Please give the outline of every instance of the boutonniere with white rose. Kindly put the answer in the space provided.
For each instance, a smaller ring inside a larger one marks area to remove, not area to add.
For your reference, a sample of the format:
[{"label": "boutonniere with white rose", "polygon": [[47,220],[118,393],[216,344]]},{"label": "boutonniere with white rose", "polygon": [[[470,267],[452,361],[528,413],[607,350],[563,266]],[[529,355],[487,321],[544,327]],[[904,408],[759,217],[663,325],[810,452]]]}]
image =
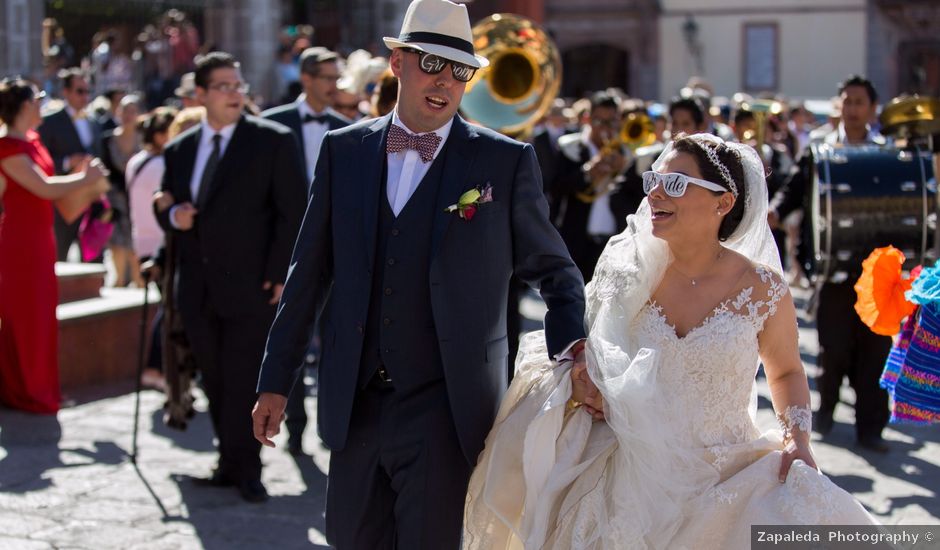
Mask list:
[{"label": "boutonniere with white rose", "polygon": [[488,183],[483,186],[479,186],[463,193],[458,199],[457,203],[449,206],[444,210],[449,213],[457,212],[460,218],[466,221],[470,221],[475,214],[480,205],[493,201],[492,194],[492,185]]}]

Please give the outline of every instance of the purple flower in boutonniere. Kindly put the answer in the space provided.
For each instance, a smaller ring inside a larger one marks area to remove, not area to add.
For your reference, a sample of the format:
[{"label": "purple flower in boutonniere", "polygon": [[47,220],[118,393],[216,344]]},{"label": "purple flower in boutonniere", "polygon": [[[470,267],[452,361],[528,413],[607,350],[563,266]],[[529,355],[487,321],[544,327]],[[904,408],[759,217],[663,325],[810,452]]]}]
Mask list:
[{"label": "purple flower in boutonniere", "polygon": [[460,196],[456,204],[451,205],[444,210],[447,212],[457,212],[460,217],[466,221],[470,221],[481,204],[492,202],[492,185],[488,183],[483,186],[479,186],[467,191]]}]

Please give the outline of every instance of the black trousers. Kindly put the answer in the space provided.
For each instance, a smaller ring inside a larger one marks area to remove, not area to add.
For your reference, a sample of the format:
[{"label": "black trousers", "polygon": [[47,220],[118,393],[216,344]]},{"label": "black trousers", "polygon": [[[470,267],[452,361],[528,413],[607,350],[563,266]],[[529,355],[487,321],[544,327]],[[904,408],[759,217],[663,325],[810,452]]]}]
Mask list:
[{"label": "black trousers", "polygon": [[825,283],[820,290],[817,318],[817,327],[820,347],[819,360],[822,372],[817,381],[817,388],[821,396],[820,414],[832,414],[839,399],[839,390],[846,375],[856,394],[856,433],[858,438],[880,436],[890,417],[887,392],[878,385],[892,344],[891,337],[876,335],[862,322],[853,308],[858,296],[854,290],[854,278],[850,278],[848,283]]},{"label": "black trousers", "polygon": [[66,223],[57,210],[53,207],[54,213],[54,233],[56,241],[56,257],[57,261],[63,262],[67,260],[68,252],[73,242],[77,241],[81,218],[70,224]]},{"label": "black trousers", "polygon": [[457,550],[460,544],[466,490],[472,469],[460,448],[443,380],[436,381],[408,393],[397,391],[391,383],[385,383],[375,377],[356,395],[348,439],[344,449],[332,452],[330,460],[326,515],[326,533],[329,543],[339,550]]},{"label": "black trousers", "polygon": [[184,325],[202,378],[202,385],[209,401],[209,412],[218,441],[220,471],[237,482],[255,480],[261,478],[260,444],[253,436],[251,412],[257,396],[256,387],[268,331],[273,320],[275,308],[271,307],[271,314],[230,318],[222,318],[210,307],[203,307],[201,315],[183,314]]}]

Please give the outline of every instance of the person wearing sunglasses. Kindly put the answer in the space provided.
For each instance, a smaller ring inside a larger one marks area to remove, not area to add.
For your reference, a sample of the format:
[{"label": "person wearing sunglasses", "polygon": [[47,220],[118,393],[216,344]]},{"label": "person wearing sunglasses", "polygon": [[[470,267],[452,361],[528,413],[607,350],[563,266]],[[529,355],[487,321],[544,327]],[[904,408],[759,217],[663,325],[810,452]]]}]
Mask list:
[{"label": "person wearing sunglasses", "polygon": [[[103,131],[99,123],[87,114],[86,109],[91,98],[87,75],[80,68],[69,68],[59,72],[58,76],[62,83],[61,94],[65,104],[62,108],[46,114],[37,130],[43,143],[51,155],[57,175],[66,175],[71,173],[84,163],[87,156],[98,156],[100,152],[100,142]],[[57,261],[66,261],[71,244],[77,241],[81,218],[73,223],[68,223],[56,212],[55,217],[55,229],[57,252]]]},{"label": "person wearing sunglasses", "polygon": [[[752,525],[867,525],[876,520],[850,495],[818,471],[811,448],[810,392],[800,356],[796,313],[766,216],[769,204],[763,162],[752,148],[703,133],[676,136],[642,179],[647,196],[620,235],[609,241],[587,290],[588,358],[573,365],[573,383],[569,384],[564,370],[539,355],[539,338],[518,360],[518,370],[499,417],[472,477],[467,502],[465,550],[526,547],[550,550],[621,547],[625,541],[640,541],[643,548],[740,549],[750,546]],[[757,368],[763,366],[780,429],[762,432],[750,407]]]},{"label": "person wearing sunglasses", "polygon": [[467,123],[456,113],[468,81],[489,62],[475,53],[467,6],[443,0],[414,0],[408,8],[398,38],[386,37],[392,73],[399,79],[398,101],[391,114],[326,133],[314,176],[312,198],[299,235],[278,315],[271,329],[258,387],[259,397],[253,415],[256,438],[271,447],[313,323],[322,310],[323,338],[318,397],[319,434],[331,451],[326,508],[326,538],[337,549],[455,549],[460,547],[467,482],[508,382],[507,303],[512,274],[540,289],[547,306],[545,360],[583,338],[583,281],[550,220],[533,147]]},{"label": "person wearing sunglasses", "polygon": [[213,52],[198,59],[194,77],[196,99],[206,107],[202,122],[178,135],[164,150],[165,169],[161,189],[161,205],[170,196],[174,205],[156,214],[161,227],[172,236],[177,255],[175,295],[181,319],[201,375],[218,444],[219,463],[210,477],[198,481],[203,485],[236,487],[244,500],[255,503],[267,500],[268,494],[261,480],[260,445],[254,438],[246,422],[255,398],[255,385],[267,335],[289,266],[289,258],[308,197],[301,153],[292,132],[281,124],[243,114],[248,85],[242,80],[239,63],[227,52]]}]

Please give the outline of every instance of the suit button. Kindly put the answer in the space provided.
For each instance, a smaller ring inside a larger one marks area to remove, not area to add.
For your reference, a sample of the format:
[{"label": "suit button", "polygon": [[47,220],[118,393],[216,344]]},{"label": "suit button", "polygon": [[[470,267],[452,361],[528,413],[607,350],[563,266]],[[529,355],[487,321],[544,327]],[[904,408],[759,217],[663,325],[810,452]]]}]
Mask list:
[{"label": "suit button", "polygon": [[394,266],[396,262],[397,261],[393,258],[389,258],[387,263],[388,263],[389,266]]},{"label": "suit button", "polygon": [[382,321],[385,326],[389,326],[392,324],[392,320],[390,318],[386,318]]},{"label": "suit button", "polygon": [[393,228],[395,229],[392,229],[391,234],[393,236],[398,236],[400,232],[399,231],[397,228]]},{"label": "suit button", "polygon": [[210,260],[206,257],[204,257],[202,258],[202,262],[204,265],[208,265],[209,261]]},{"label": "suit button", "polygon": [[385,288],[384,293],[387,296],[391,295],[393,291],[392,290],[391,288]]}]

